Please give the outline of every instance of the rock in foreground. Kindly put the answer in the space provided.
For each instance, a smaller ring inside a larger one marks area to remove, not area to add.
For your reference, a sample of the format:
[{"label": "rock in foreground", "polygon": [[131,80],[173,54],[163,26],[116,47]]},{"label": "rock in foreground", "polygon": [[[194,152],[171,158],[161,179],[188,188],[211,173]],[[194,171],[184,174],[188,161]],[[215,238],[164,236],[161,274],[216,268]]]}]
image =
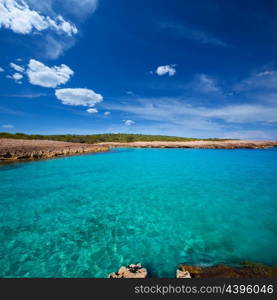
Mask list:
[{"label": "rock in foreground", "polygon": [[108,151],[110,147],[104,146],[87,144],[77,143],[72,143],[55,141],[41,140],[31,140],[9,139],[0,139],[0,161],[32,160],[44,159],[62,156],[74,155],[78,154],[100,152]]},{"label": "rock in foreground", "polygon": [[[180,264],[177,271],[177,275],[186,273],[190,274],[191,278],[277,278],[277,267],[275,266],[271,267],[266,265],[253,263],[241,263],[241,267],[237,268],[229,266],[223,265],[218,265],[210,267],[188,266],[190,265]],[[179,278],[189,278],[187,277],[176,277]]]},{"label": "rock in foreground", "polygon": [[187,271],[183,271],[179,269],[178,269],[176,273],[176,278],[191,278],[191,276],[189,272]]},{"label": "rock in foreground", "polygon": [[148,269],[142,268],[141,264],[132,264],[128,266],[127,267],[123,266],[116,272],[109,275],[108,278],[146,278],[148,273],[147,270]]}]

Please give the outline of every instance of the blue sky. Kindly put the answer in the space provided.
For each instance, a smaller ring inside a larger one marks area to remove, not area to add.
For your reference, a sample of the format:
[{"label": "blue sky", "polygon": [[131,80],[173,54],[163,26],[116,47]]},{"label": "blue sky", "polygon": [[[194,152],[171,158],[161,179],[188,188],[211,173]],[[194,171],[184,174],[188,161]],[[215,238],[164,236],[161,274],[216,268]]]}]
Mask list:
[{"label": "blue sky", "polygon": [[170,0],[119,0],[115,1],[99,0],[46,0],[42,1],[28,0],[0,0],[0,131],[51,134],[73,133],[77,134],[114,133],[120,132],[170,135],[193,137],[224,137],[254,139],[277,139],[277,1],[246,1],[196,0],[192,1]]}]

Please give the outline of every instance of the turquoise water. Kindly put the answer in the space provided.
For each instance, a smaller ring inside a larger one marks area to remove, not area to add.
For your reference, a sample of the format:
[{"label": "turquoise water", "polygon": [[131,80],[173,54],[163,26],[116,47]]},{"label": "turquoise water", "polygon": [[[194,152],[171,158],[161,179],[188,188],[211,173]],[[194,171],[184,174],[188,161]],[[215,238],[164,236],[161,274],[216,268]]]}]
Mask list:
[{"label": "turquoise water", "polygon": [[116,149],[109,153],[69,157],[44,161],[12,164],[0,167],[1,194],[0,199],[0,277],[105,277],[123,265],[140,262],[148,268],[153,276],[174,277],[177,265],[181,263],[207,265],[222,263],[235,265],[244,260],[248,260],[270,264],[277,264],[277,148],[264,150],[207,150],[185,149]]}]

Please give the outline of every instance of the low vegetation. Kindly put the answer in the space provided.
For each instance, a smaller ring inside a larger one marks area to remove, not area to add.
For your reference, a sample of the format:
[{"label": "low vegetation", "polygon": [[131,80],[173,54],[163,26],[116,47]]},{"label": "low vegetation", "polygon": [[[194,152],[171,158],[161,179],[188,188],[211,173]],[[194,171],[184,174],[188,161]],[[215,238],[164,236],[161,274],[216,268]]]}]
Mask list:
[{"label": "low vegetation", "polygon": [[106,134],[84,135],[74,135],[70,134],[62,135],[32,135],[21,133],[15,133],[15,134],[3,132],[0,134],[0,138],[26,139],[29,140],[50,140],[67,142],[86,143],[91,144],[105,142],[130,142],[143,141],[141,142],[148,141],[195,141],[199,140],[214,141],[223,141],[228,139],[221,139],[215,138],[205,139],[187,138],[171,136],[152,135],[134,134],[120,134],[122,133],[114,134]]}]

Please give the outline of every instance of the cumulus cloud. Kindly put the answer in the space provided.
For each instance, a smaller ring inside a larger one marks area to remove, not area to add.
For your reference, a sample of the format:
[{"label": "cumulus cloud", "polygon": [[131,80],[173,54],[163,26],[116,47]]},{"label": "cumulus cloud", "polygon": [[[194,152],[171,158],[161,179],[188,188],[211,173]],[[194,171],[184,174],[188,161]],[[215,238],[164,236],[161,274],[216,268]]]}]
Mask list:
[{"label": "cumulus cloud", "polygon": [[105,111],[107,112],[104,112],[104,116],[109,116],[111,113],[109,111]]},{"label": "cumulus cloud", "polygon": [[5,124],[1,126],[6,129],[10,129],[14,128],[14,126],[10,124]]},{"label": "cumulus cloud", "polygon": [[94,108],[90,108],[86,110],[87,112],[93,114],[98,112],[98,110]]},{"label": "cumulus cloud", "polygon": [[32,38],[35,39],[35,45],[34,49],[38,58],[56,59],[65,53],[70,48],[74,46],[76,42],[76,37],[78,30],[76,26],[71,20],[78,22],[79,26],[89,15],[93,14],[96,9],[98,4],[98,0],[45,0],[41,1],[37,0],[0,0],[0,27],[11,30],[16,33],[25,35],[32,34]]},{"label": "cumulus cloud", "polygon": [[38,61],[33,59],[32,58],[29,62],[28,67],[26,72],[29,79],[29,82],[34,85],[51,88],[55,88],[60,85],[63,84],[67,83],[70,79],[70,78],[74,73],[68,66],[63,64],[59,66],[49,67]]},{"label": "cumulus cloud", "polygon": [[128,126],[135,124],[135,122],[131,120],[124,120],[124,124]]},{"label": "cumulus cloud", "polygon": [[13,79],[16,81],[18,81],[22,79],[23,77],[23,75],[19,73],[16,73],[12,75]]},{"label": "cumulus cloud", "polygon": [[168,74],[169,76],[173,76],[177,73],[176,72],[175,66],[177,65],[172,64],[170,65],[159,66],[156,70],[155,73],[160,76],[162,76]]},{"label": "cumulus cloud", "polygon": [[65,105],[80,106],[92,107],[96,104],[104,100],[101,94],[96,94],[93,90],[82,88],[66,88],[64,89],[57,89],[55,92],[56,97]]},{"label": "cumulus cloud", "polygon": [[1,66],[0,68],[0,72],[5,72],[5,71]]},{"label": "cumulus cloud", "polygon": [[10,63],[10,67],[17,71],[18,72],[23,72],[26,70],[24,68],[14,63]]},{"label": "cumulus cloud", "polygon": [[21,0],[0,0],[0,28],[3,27],[11,30],[16,33],[21,34],[29,34],[35,31],[39,32],[46,30],[51,30],[59,34],[64,34],[68,36],[72,36],[78,32],[78,30],[75,25],[67,21],[60,15],[56,16],[54,19],[48,16],[41,15],[38,11],[31,9],[25,1]]}]

